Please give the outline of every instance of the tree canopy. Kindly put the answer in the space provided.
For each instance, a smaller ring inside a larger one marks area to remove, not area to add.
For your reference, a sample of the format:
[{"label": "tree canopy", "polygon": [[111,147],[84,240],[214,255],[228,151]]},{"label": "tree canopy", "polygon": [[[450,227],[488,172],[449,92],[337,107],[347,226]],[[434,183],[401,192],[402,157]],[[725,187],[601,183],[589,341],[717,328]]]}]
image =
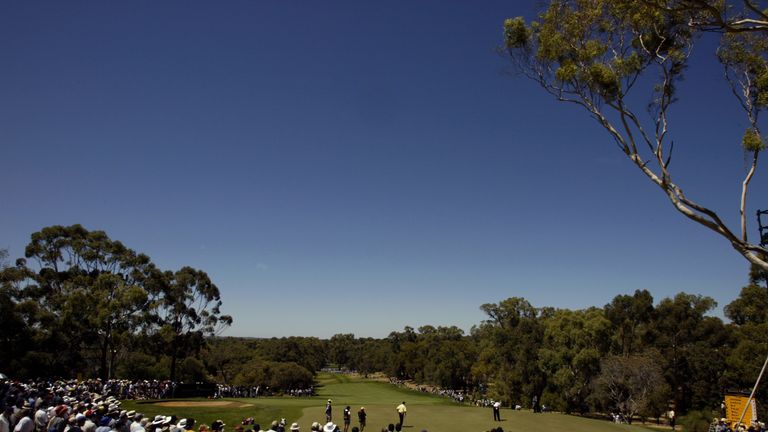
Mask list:
[{"label": "tree canopy", "polygon": [[[757,2],[746,0],[739,2],[702,0],[552,0],[534,21],[527,22],[521,17],[509,18],[504,23],[504,49],[517,71],[535,82],[558,100],[581,106],[605,130],[617,147],[638,170],[664,193],[674,208],[684,216],[718,234],[751,263],[768,271],[768,250],[748,235],[746,210],[752,179],[758,168],[759,155],[765,148],[765,139],[760,130],[760,115],[768,103],[768,18]],[[734,142],[739,141],[749,161],[739,193],[739,227],[731,227],[717,210],[686,193],[672,170],[674,143],[670,138],[671,124],[669,113],[678,96],[677,88],[690,64],[690,59],[703,31],[720,33],[720,47],[714,52],[724,69],[724,84],[729,87],[748,126],[741,137],[734,137]]]},{"label": "tree canopy", "polygon": [[[113,375],[117,356],[128,355],[126,346],[142,343],[160,345],[160,352],[171,354],[171,376],[175,366],[175,351],[165,346],[176,347],[183,337],[189,350],[196,350],[204,343],[202,336],[213,334],[216,324],[231,324],[231,318],[221,314],[218,290],[205,273],[188,267],[175,272],[163,272],[155,266],[147,255],[135,252],[119,241],[110,239],[104,231],[90,231],[79,225],[47,227],[33,234],[25,250],[25,258],[1,270],[2,290],[0,304],[8,310],[3,315],[7,322],[2,331],[9,351],[19,349],[20,353],[7,359],[12,369],[43,367],[54,374],[74,376],[82,372],[83,364],[95,364],[99,376],[106,378]],[[150,339],[153,334],[163,333],[167,326],[173,336],[168,344]]]}]

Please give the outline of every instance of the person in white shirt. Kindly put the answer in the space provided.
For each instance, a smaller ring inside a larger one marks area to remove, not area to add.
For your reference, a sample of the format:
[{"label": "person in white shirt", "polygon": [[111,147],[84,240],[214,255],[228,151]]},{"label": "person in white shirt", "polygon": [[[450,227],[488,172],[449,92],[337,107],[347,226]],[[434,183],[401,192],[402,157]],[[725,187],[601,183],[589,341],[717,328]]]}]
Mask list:
[{"label": "person in white shirt", "polygon": [[40,403],[39,407],[34,416],[35,428],[37,432],[47,432],[47,425],[50,419],[44,403]]},{"label": "person in white shirt", "polygon": [[26,402],[20,413],[21,415],[20,419],[14,428],[14,432],[34,432],[35,425],[32,419],[32,411],[30,406]]},{"label": "person in white shirt", "polygon": [[3,410],[3,412],[0,416],[0,432],[12,432],[15,426],[12,421],[11,417],[14,411],[14,407],[11,405],[6,405]]}]

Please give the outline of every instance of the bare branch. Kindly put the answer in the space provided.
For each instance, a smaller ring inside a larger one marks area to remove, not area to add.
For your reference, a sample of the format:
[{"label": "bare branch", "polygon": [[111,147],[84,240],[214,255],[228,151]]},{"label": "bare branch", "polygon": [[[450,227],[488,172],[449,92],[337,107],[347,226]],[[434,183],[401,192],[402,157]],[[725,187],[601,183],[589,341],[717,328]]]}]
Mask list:
[{"label": "bare branch", "polygon": [[745,178],[742,183],[742,187],[739,211],[740,213],[741,237],[742,241],[746,243],[748,241],[746,217],[745,208],[746,210],[747,192],[751,180],[756,170],[757,166],[759,151],[754,151],[750,168]]}]

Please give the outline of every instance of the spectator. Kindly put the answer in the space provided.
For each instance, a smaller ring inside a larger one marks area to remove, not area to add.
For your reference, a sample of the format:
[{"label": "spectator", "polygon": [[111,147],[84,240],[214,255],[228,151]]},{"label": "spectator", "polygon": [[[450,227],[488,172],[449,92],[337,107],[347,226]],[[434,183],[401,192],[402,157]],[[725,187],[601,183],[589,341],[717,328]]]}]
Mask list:
[{"label": "spectator", "polygon": [[130,425],[130,432],[145,432],[146,419],[143,418],[143,414],[139,413],[135,413],[132,420],[133,420]]},{"label": "spectator", "polygon": [[82,429],[86,421],[86,417],[82,414],[77,414],[77,415],[70,417],[70,426],[67,432],[83,432]]},{"label": "spectator", "polygon": [[48,415],[47,409],[47,403],[42,400],[38,405],[37,404],[38,408],[34,416],[35,428],[36,432],[46,432],[48,423],[50,419]]},{"label": "spectator", "polygon": [[89,410],[85,412],[86,420],[82,428],[83,432],[95,432],[97,427],[96,422],[98,421],[96,412],[93,410]]},{"label": "spectator", "polygon": [[21,409],[19,413],[19,420],[16,424],[14,428],[14,432],[34,432],[34,422],[32,418],[32,411],[31,407],[28,402],[24,402]]},{"label": "spectator", "polygon": [[0,432],[12,432],[14,429],[15,423],[14,425],[11,418],[14,411],[13,405],[8,404],[4,406],[2,414],[0,414]]},{"label": "spectator", "polygon": [[195,420],[191,418],[184,418],[186,419],[181,419],[177,425],[177,427],[181,430],[185,432],[194,432]]}]

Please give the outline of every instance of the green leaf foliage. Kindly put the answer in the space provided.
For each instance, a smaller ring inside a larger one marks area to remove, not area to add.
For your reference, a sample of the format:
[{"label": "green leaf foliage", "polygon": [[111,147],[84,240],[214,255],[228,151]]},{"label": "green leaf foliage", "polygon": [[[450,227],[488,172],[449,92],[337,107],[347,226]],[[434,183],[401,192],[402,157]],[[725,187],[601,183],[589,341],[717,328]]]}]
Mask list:
[{"label": "green leaf foliage", "polygon": [[[551,2],[548,8],[534,21],[527,25],[521,17],[506,20],[504,25],[505,45],[516,65],[546,81],[555,88],[579,95],[587,99],[595,97],[607,101],[614,101],[623,97],[632,81],[652,63],[664,60],[667,68],[679,78],[689,51],[692,35],[685,24],[684,17],[672,14],[661,14],[658,9],[641,2],[625,0],[606,1],[596,0],[562,0]],[[672,86],[665,86],[664,91],[670,91]]]},{"label": "green leaf foliage", "polygon": [[522,17],[517,17],[505,20],[504,27],[505,40],[507,48],[513,49],[516,48],[523,48],[528,45],[531,35],[530,29],[526,27],[525,23]]},{"label": "green leaf foliage", "polygon": [[[25,249],[26,260],[18,260],[17,266],[2,269],[0,276],[9,311],[5,314],[10,320],[2,331],[9,331],[22,322],[23,326],[14,330],[29,342],[18,346],[26,347],[24,356],[15,356],[15,360],[22,358],[23,369],[32,371],[42,367],[53,375],[75,376],[86,371],[105,379],[118,370],[119,357],[127,356],[127,342],[144,343],[168,333],[163,330],[161,317],[172,317],[180,326],[175,334],[184,334],[191,351],[198,350],[203,341],[201,334],[219,323],[228,324],[231,319],[219,313],[220,301],[217,290],[204,273],[187,268],[175,273],[160,271],[146,255],[134,251],[119,241],[113,240],[103,231],[90,231],[80,225],[46,227],[34,233]],[[166,353],[164,344],[161,349],[154,349],[157,358]],[[193,364],[185,360],[189,372]],[[184,303],[184,309],[173,308]],[[196,302],[194,307],[184,301]]]},{"label": "green leaf foliage", "polygon": [[759,132],[752,128],[746,130],[744,135],[742,139],[742,146],[744,150],[748,152],[752,152],[761,151],[765,149],[765,144],[760,135]]}]

